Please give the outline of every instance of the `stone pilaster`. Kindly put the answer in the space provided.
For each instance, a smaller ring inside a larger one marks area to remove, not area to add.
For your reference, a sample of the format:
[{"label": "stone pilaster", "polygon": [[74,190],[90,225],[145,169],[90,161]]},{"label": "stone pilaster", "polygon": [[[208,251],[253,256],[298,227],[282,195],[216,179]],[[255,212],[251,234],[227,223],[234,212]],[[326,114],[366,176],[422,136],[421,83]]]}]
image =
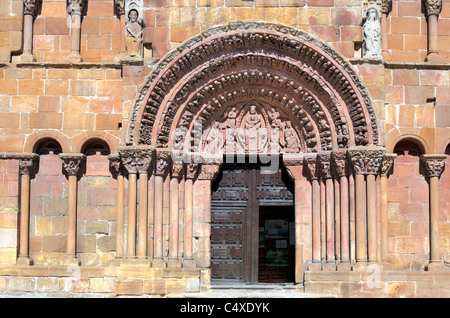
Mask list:
[{"label": "stone pilaster", "polygon": [[447,155],[422,155],[421,160],[423,163],[425,172],[429,180],[429,200],[430,222],[430,262],[426,269],[430,271],[439,271],[446,270],[442,259],[440,259],[440,253],[439,242],[440,238],[439,227],[439,179],[444,169]]},{"label": "stone pilaster", "polygon": [[85,155],[80,153],[62,153],[58,155],[63,162],[63,171],[68,176],[69,182],[68,216],[68,221],[67,254],[64,263],[70,265],[80,265],[80,263],[76,257],[76,236],[77,214],[77,177],[85,160]]}]

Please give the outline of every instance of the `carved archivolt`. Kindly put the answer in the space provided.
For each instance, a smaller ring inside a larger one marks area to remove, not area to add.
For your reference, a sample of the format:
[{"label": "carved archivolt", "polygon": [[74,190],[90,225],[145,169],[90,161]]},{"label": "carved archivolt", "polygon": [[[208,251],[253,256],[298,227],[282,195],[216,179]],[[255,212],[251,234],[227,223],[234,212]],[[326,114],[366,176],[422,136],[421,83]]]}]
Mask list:
[{"label": "carved archivolt", "polygon": [[[350,64],[330,46],[312,35],[300,30],[280,25],[261,22],[240,22],[209,29],[185,42],[162,59],[148,77],[131,111],[127,135],[127,144],[148,144],[158,148],[195,147],[176,129],[185,129],[189,136],[201,133],[201,147],[217,147],[220,143],[225,144],[228,129],[233,125],[237,128],[250,128],[249,118],[261,127],[279,130],[279,134],[268,133],[266,137],[275,137],[275,141],[267,138],[267,146],[279,147],[281,152],[316,152],[361,145],[377,145],[379,141],[375,112],[369,93]],[[236,134],[227,138],[233,138],[233,147],[249,147],[249,135],[245,141]],[[209,134],[222,138],[218,141]]]}]

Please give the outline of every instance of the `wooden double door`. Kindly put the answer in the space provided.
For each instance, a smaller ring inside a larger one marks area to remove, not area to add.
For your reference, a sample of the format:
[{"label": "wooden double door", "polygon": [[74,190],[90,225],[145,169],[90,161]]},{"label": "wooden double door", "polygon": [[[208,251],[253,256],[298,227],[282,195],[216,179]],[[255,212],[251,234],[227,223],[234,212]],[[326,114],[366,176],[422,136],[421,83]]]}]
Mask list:
[{"label": "wooden double door", "polygon": [[247,283],[268,282],[294,282],[295,243],[294,230],[294,186],[283,167],[273,174],[266,174],[261,172],[261,165],[253,164],[225,164],[217,179],[213,182],[211,206],[212,217],[211,222],[211,256],[212,278]]}]

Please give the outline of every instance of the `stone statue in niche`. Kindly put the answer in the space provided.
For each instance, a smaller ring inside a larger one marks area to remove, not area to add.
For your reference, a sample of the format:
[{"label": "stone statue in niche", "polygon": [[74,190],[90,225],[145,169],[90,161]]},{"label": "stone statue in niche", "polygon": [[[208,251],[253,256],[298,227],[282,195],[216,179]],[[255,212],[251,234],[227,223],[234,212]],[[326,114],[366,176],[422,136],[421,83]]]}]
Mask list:
[{"label": "stone statue in niche", "polygon": [[125,38],[127,54],[127,58],[132,59],[142,59],[142,45],[143,29],[141,24],[139,21],[139,14],[137,10],[131,9],[128,14],[128,21],[125,30]]},{"label": "stone statue in niche", "polygon": [[382,58],[381,35],[381,24],[379,12],[376,8],[372,7],[367,10],[367,15],[366,20],[363,26],[363,58]]},{"label": "stone statue in niche", "polygon": [[234,129],[235,127],[237,114],[236,109],[236,107],[233,107],[227,115],[226,128],[229,128]]},{"label": "stone statue in niche", "polygon": [[248,137],[248,141],[247,145],[250,152],[256,152],[258,149],[258,133],[259,133],[258,129],[261,128],[261,119],[258,114],[256,110],[256,106],[251,104],[249,112],[245,118],[245,121],[244,128],[246,131]]},{"label": "stone statue in niche", "polygon": [[300,152],[300,148],[299,141],[296,135],[296,133],[292,125],[291,121],[286,121],[286,125],[284,129],[285,150],[287,152]]}]

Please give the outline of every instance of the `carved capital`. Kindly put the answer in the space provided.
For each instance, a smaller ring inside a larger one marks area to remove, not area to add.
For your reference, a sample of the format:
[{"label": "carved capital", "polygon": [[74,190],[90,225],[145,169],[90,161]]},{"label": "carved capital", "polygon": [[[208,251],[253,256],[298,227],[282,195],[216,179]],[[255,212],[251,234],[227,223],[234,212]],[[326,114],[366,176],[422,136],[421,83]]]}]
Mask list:
[{"label": "carved capital", "polygon": [[67,11],[71,16],[76,15],[80,15],[80,17],[83,13],[85,5],[85,2],[87,2],[87,0],[67,0]]},{"label": "carved capital", "polygon": [[441,0],[423,0],[424,5],[426,10],[426,13],[427,17],[431,15],[439,15],[442,9],[443,1]]},{"label": "carved capital", "polygon": [[60,153],[59,156],[63,161],[63,169],[64,173],[68,176],[74,176],[78,175],[80,169],[84,161],[85,157],[85,155],[80,153]]},{"label": "carved capital", "polygon": [[386,152],[384,148],[375,146],[373,147],[355,146],[357,147],[350,147],[348,150],[348,156],[353,166],[355,174],[373,175],[377,175],[379,172],[382,160]]},{"label": "carved capital", "polygon": [[23,8],[23,14],[26,15],[32,15],[34,16],[36,14],[39,3],[43,0],[23,0],[24,7]]},{"label": "carved capital", "polygon": [[188,163],[187,165],[186,163],[186,178],[189,179],[195,179],[197,175],[199,168],[199,164],[192,163]]},{"label": "carved capital", "polygon": [[319,173],[319,164],[317,160],[317,155],[315,154],[309,154],[304,156],[304,166],[306,169],[308,176],[310,180],[314,180],[318,179]]},{"label": "carved capital", "polygon": [[220,170],[220,165],[210,164],[202,164],[200,170],[198,177],[199,180],[210,180],[212,181],[218,174]]},{"label": "carved capital", "polygon": [[175,178],[179,179],[183,177],[185,169],[185,165],[182,163],[178,163],[172,162],[171,171],[171,175],[174,179]]},{"label": "carved capital", "polygon": [[34,171],[34,167],[35,163],[39,158],[40,157],[36,154],[32,153],[24,153],[16,158],[20,159],[19,160],[19,171],[21,175],[31,175]]},{"label": "carved capital", "polygon": [[331,152],[324,152],[318,154],[318,159],[320,166],[320,174],[323,179],[328,179],[332,178],[331,167]]},{"label": "carved capital", "polygon": [[421,157],[427,177],[431,178],[432,177],[437,177],[439,178],[442,173],[444,169],[447,156],[445,155],[422,155]]},{"label": "carved capital", "polygon": [[155,175],[165,177],[169,171],[171,159],[171,156],[170,152],[166,151],[157,151],[156,154],[156,158]]},{"label": "carved capital", "polygon": [[298,154],[283,154],[283,164],[286,166],[302,166],[303,164],[303,156]]},{"label": "carved capital", "polygon": [[381,10],[383,14],[387,14],[391,11],[392,5],[392,0],[382,0],[381,9]]},{"label": "carved capital", "polygon": [[333,151],[332,154],[332,159],[331,163],[332,167],[332,172],[335,176],[341,178],[339,177],[347,176],[348,167],[347,160],[347,155],[345,150],[339,150],[337,151]]},{"label": "carved capital", "polygon": [[383,176],[387,176],[392,166],[397,155],[398,154],[392,153],[387,153],[383,158],[380,169],[380,174]]},{"label": "carved capital", "polygon": [[128,146],[124,147],[119,147],[119,153],[123,166],[127,172],[132,174],[141,173],[148,173],[149,170],[153,163],[153,159],[154,149],[148,146]]},{"label": "carved capital", "polygon": [[117,174],[120,174],[122,169],[121,168],[121,159],[119,154],[118,153],[116,154],[109,154],[108,157],[112,171]]},{"label": "carved capital", "polygon": [[114,0],[114,3],[117,9],[119,15],[123,15],[125,12],[125,0]]}]

